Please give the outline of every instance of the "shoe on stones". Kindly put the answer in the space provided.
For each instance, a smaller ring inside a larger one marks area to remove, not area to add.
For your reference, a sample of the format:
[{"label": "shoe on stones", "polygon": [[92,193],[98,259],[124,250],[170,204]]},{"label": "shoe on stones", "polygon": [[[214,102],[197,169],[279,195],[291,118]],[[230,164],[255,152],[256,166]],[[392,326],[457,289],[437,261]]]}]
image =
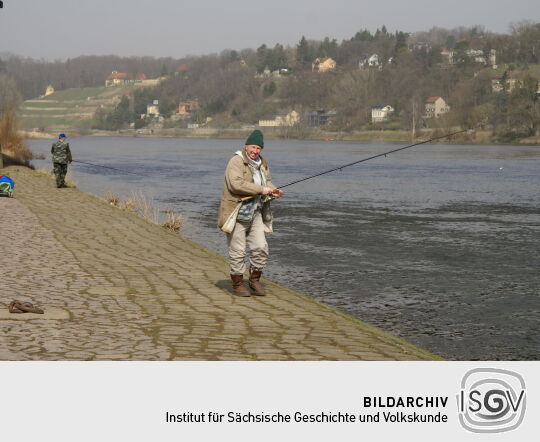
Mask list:
[{"label": "shoe on stones", "polygon": [[250,271],[249,286],[255,296],[264,296],[266,295],[266,291],[265,289],[260,282],[260,278],[262,274],[261,270],[250,269]]},{"label": "shoe on stones", "polygon": [[10,313],[29,313],[44,314],[44,311],[38,307],[34,306],[31,302],[23,302],[15,300],[10,303],[8,308]]},{"label": "shoe on stones", "polygon": [[233,287],[233,292],[236,296],[243,297],[250,297],[251,295],[250,293],[244,285],[243,282],[243,275],[235,275],[231,274],[232,285]]}]

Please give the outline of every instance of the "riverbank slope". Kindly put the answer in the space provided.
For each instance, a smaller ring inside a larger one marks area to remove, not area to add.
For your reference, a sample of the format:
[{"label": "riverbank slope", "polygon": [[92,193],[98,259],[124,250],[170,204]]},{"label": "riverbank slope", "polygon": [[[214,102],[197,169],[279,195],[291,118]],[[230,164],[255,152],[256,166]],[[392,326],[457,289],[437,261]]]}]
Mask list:
[{"label": "riverbank slope", "polygon": [[[15,199],[1,198],[0,205],[4,228],[1,240],[5,251],[3,305],[0,319],[4,332],[0,341],[0,359],[7,360],[436,360],[440,358],[409,343],[268,280],[264,281],[270,293],[265,297],[237,298],[230,293],[227,260],[179,235],[169,232],[134,215],[118,210],[93,196],[74,189],[56,189],[51,178],[22,167],[10,167],[0,171],[16,181]],[[45,315],[7,313],[7,304],[13,299],[33,302],[45,310]]]}]

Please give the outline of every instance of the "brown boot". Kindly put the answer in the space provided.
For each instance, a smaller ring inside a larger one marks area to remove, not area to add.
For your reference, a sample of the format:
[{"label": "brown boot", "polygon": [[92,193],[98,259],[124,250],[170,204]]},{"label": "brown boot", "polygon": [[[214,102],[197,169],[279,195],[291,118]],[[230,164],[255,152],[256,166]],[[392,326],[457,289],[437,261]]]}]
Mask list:
[{"label": "brown boot", "polygon": [[260,296],[265,296],[266,292],[264,288],[260,282],[260,278],[262,274],[262,270],[260,270],[250,269],[250,271],[249,286],[255,295]]},{"label": "brown boot", "polygon": [[245,297],[251,297],[250,293],[244,285],[243,282],[243,275],[238,275],[230,274],[231,278],[233,287],[233,291],[236,296]]}]

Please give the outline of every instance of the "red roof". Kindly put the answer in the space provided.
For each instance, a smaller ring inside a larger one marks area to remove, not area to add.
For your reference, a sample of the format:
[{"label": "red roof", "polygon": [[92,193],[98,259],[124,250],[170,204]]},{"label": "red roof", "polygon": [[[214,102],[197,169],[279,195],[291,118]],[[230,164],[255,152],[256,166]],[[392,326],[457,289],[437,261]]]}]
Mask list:
[{"label": "red roof", "polygon": [[437,101],[440,97],[436,96],[432,97],[430,97],[426,99],[426,103],[433,103]]}]

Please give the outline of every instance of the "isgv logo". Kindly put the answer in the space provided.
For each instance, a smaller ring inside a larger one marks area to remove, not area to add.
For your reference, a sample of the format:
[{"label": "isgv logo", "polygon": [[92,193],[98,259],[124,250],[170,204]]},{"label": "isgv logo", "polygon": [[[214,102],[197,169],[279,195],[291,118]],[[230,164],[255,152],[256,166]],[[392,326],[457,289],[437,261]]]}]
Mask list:
[{"label": "isgv logo", "polygon": [[457,397],[458,403],[459,420],[462,426],[469,431],[477,433],[499,433],[513,430],[519,426],[524,418],[526,406],[526,388],[522,376],[515,372],[508,370],[488,368],[477,368],[466,373],[462,379],[460,392]]}]

